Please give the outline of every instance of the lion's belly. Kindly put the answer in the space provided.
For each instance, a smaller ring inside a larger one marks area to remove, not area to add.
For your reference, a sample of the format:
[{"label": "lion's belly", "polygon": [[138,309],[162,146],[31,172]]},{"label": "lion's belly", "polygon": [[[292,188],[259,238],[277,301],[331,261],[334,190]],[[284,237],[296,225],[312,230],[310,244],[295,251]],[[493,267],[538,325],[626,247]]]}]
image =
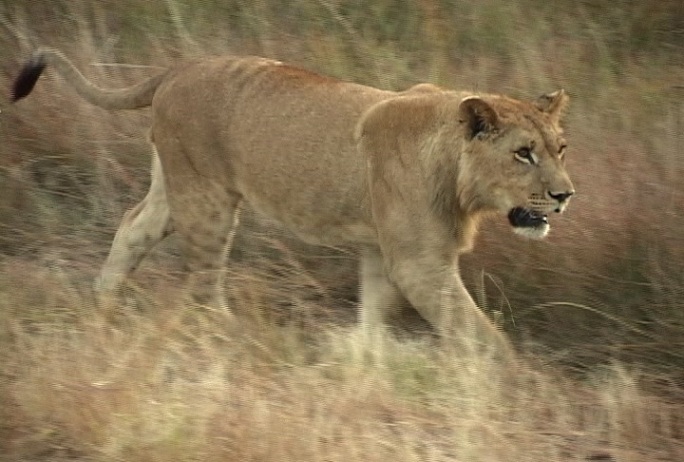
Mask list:
[{"label": "lion's belly", "polygon": [[299,118],[286,124],[276,124],[267,132],[260,126],[242,128],[234,143],[230,158],[230,168],[234,171],[237,189],[254,210],[278,221],[307,242],[329,245],[375,242],[376,235],[373,227],[366,181],[366,163],[360,156],[353,141],[353,123],[347,121],[334,124],[343,129],[326,131],[316,127],[315,120],[303,120]]},{"label": "lion's belly", "polygon": [[278,222],[305,242],[318,245],[341,246],[359,244],[373,244],[377,242],[377,235],[375,229],[369,221],[358,216],[358,209],[352,214],[350,210],[332,208],[325,211],[307,208],[301,209],[295,205],[279,204],[262,197],[245,197],[248,206],[257,212]]},{"label": "lion's belly", "polygon": [[327,245],[336,246],[334,245],[357,244],[373,244],[377,242],[377,237],[374,228],[363,223],[350,223],[342,225],[325,225],[315,228],[299,229],[294,231],[297,236],[304,241],[312,244]]}]

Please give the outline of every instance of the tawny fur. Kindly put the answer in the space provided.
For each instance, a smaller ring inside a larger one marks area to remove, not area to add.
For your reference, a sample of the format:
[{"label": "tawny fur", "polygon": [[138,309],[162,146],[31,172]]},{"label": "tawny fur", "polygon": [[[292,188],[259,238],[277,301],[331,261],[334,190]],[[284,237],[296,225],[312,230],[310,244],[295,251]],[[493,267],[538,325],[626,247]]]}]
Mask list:
[{"label": "tawny fur", "polygon": [[[182,237],[187,268],[196,280],[193,286],[200,302],[222,304],[219,278],[243,204],[277,220],[308,242],[358,248],[361,256],[361,321],[370,329],[391,322],[402,306],[409,304],[440,333],[449,335],[468,330],[480,338],[509,347],[505,338],[476,306],[459,278],[458,256],[472,248],[478,222],[485,214],[505,214],[514,207],[528,207],[543,213],[563,210],[573,189],[562,159],[565,143],[559,123],[568,98],[562,90],[530,103],[496,95],[449,91],[423,83],[403,92],[384,91],[319,75],[259,57],[221,57],[184,63],[129,89],[105,91],[90,84],[60,52],[45,48],[39,50],[22,74],[27,82],[17,82],[17,99],[28,93],[45,65],[52,65],[87,101],[106,108],[123,109],[152,105],[151,139],[154,146],[151,187],[147,197],[124,217],[100,276],[99,287],[104,294],[116,291],[147,253],[164,237],[174,232]],[[516,153],[524,145],[534,150],[535,165],[526,165]],[[549,227],[525,230],[531,237],[541,237]]]}]

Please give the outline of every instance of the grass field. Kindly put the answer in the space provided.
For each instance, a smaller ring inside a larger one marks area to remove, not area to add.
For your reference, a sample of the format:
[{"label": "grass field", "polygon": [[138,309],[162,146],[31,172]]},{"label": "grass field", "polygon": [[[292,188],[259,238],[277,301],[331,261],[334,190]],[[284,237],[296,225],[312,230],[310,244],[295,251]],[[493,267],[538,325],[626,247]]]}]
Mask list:
[{"label": "grass field", "polygon": [[[309,461],[682,461],[684,457],[684,189],[684,4],[677,0],[647,2],[444,0],[399,1],[311,0],[256,2],[241,0],[4,1],[0,1],[0,96],[0,180],[0,461],[288,460]],[[513,236],[504,222],[493,220],[483,227],[475,251],[464,260],[463,277],[481,307],[500,321],[521,354],[518,368],[502,370],[487,354],[426,337],[363,339],[356,328],[356,265],[352,253],[304,246],[272,222],[247,214],[226,279],[236,319],[214,310],[181,305],[180,263],[173,240],[160,246],[130,282],[127,303],[104,310],[95,306],[91,287],[123,212],[144,196],[148,182],[147,111],[109,112],[87,105],[60,79],[48,71],[28,99],[12,106],[6,95],[23,61],[39,43],[63,49],[98,85],[127,86],[183,58],[224,53],[266,55],[340,78],[397,90],[424,80],[447,87],[506,93],[524,99],[563,87],[572,98],[567,120],[568,166],[579,193],[545,242],[528,242]]]}]

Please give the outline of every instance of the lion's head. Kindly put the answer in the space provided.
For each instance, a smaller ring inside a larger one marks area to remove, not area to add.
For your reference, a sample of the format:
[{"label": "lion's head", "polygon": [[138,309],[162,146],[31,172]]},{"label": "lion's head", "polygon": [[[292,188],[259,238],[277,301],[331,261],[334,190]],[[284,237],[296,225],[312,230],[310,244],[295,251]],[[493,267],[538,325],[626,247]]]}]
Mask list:
[{"label": "lion's head", "polygon": [[543,238],[549,231],[548,213],[563,212],[575,190],[564,165],[567,145],[560,127],[560,119],[569,99],[563,90],[540,97],[536,102],[524,102],[501,96],[486,95],[464,97],[458,107],[461,129],[465,131],[457,183],[460,190],[457,195],[462,210],[473,212],[499,212],[506,215],[515,232],[531,238]]}]

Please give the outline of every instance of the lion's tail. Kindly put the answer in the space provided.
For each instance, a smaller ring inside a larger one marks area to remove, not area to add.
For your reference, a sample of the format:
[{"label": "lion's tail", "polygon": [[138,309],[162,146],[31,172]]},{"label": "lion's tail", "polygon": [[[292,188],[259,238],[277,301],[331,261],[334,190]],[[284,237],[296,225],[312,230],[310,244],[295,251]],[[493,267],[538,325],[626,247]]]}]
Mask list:
[{"label": "lion's tail", "polygon": [[40,48],[33,53],[31,58],[24,66],[14,83],[13,88],[12,100],[15,102],[31,93],[39,77],[47,65],[52,65],[65,80],[75,88],[76,92],[88,102],[106,109],[133,109],[150,106],[157,88],[163,80],[166,71],[131,87],[112,90],[103,89],[96,86],[84,77],[68,58],[58,50],[49,48]]}]

